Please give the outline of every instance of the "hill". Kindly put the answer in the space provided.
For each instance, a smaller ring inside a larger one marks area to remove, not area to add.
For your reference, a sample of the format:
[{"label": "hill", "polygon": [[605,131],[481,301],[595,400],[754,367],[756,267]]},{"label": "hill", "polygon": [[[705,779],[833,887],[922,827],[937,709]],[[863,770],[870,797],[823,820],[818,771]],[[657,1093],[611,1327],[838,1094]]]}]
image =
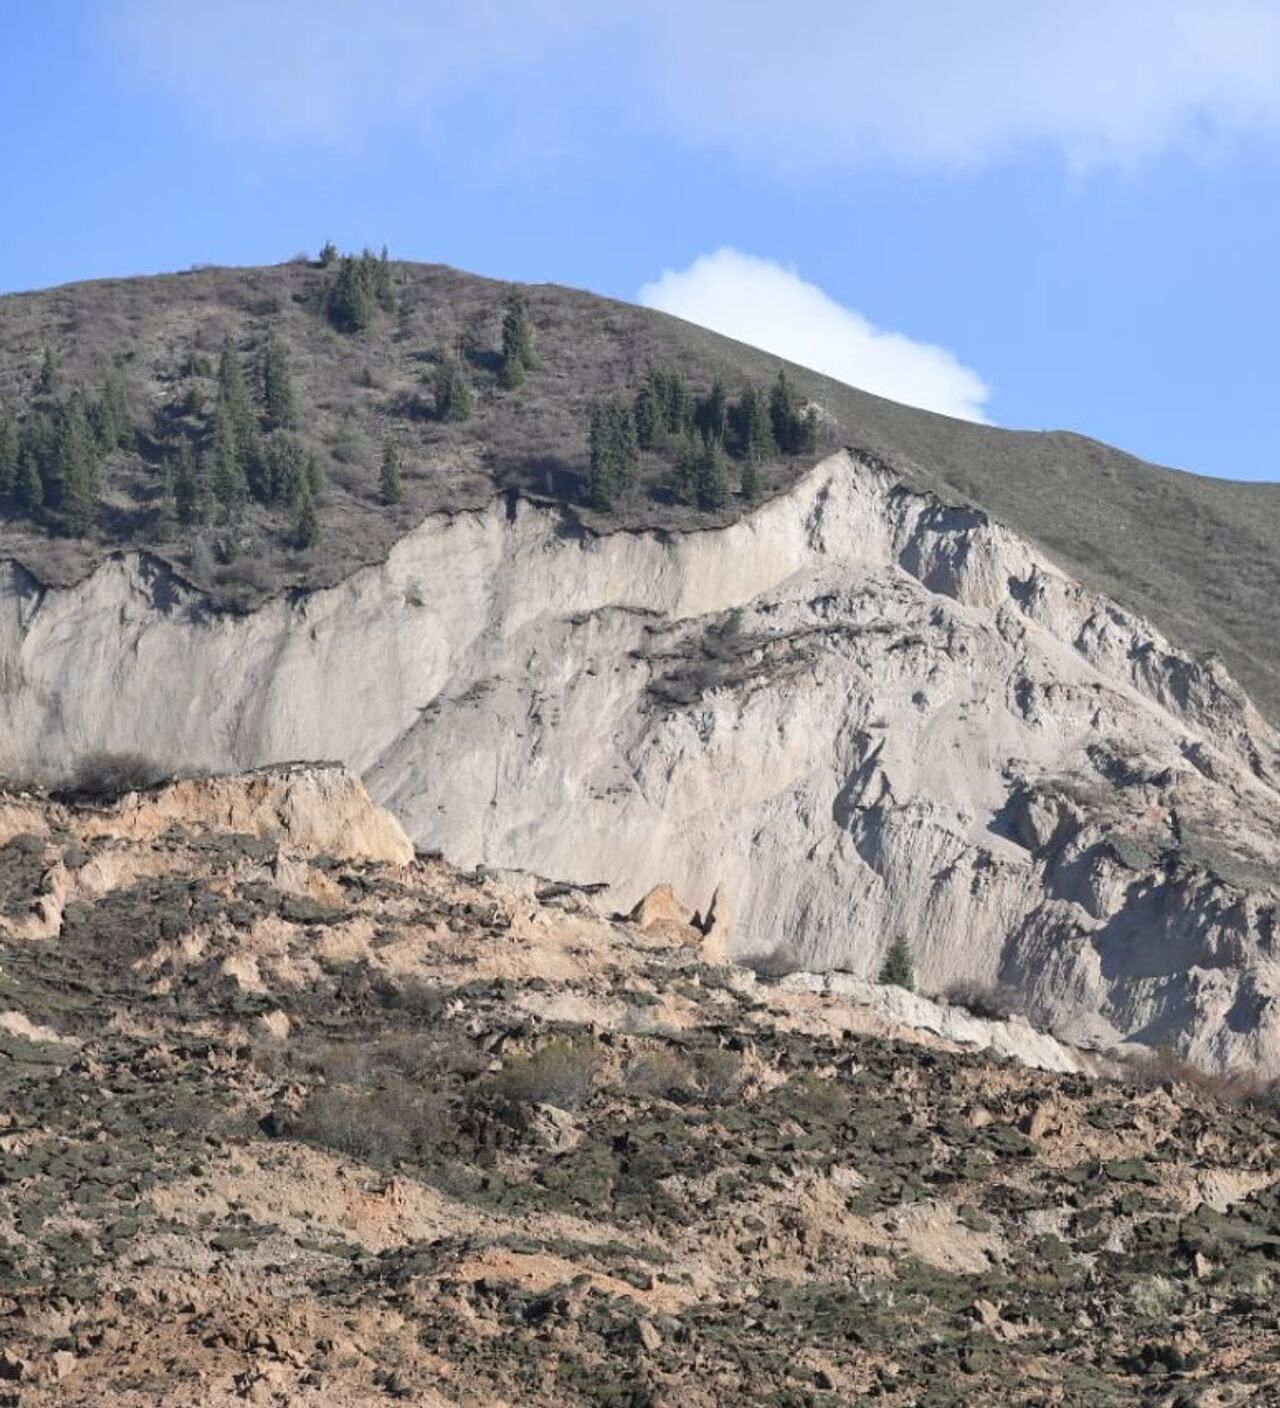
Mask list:
[{"label": "hill", "polygon": [[[79,581],[103,555],[127,548],[151,551],[224,606],[243,609],[284,590],[330,585],[375,560],[427,513],[471,510],[506,492],[559,505],[568,523],[594,533],[649,527],[677,531],[731,521],[750,507],[738,490],[743,456],[731,457],[728,502],[705,508],[675,490],[678,437],[639,455],[637,491],[602,513],[588,502],[588,434],[593,405],[613,395],[631,402],[652,368],[682,373],[692,395],[706,397],[718,379],[732,400],[748,387],[767,392],[779,373],[778,359],[659,313],[548,285],[524,289],[537,359],[517,388],[502,384],[502,326],[508,287],[443,268],[394,262],[383,267],[389,295],[354,332],[334,308],[341,261],[96,282],[0,299],[0,400],[26,429],[47,415],[49,439],[72,391],[82,385],[88,412],[106,390],[128,406],[134,443],[99,450],[99,501],[83,537],[68,536],[66,515],[53,503],[33,515],[10,493],[0,509],[0,555],[17,559],[42,583]],[[1216,653],[1271,717],[1280,717],[1280,666],[1272,619],[1280,578],[1280,486],[1211,480],[1153,466],[1074,434],[1008,431],[973,425],[896,405],[795,367],[787,368],[799,400],[820,412],[820,451],[841,444],[883,460],[912,487],[979,508],[1035,544],[1071,576],[1153,621],[1185,650]],[[217,363],[229,337],[249,386],[256,434],[273,439],[257,390],[272,342],[287,363],[294,407],[277,477],[316,475],[323,542],[299,548],[299,505],[293,492],[264,503],[251,493],[241,511],[184,529],[165,506],[179,443],[216,452]],[[434,388],[442,364],[456,360],[475,401],[466,421],[438,418]],[[776,494],[794,484],[816,457],[805,451],[766,456],[758,468],[760,495]],[[380,463],[389,444],[403,463],[404,497],[389,505],[380,491]],[[41,390],[46,351],[51,354],[48,385]]]},{"label": "hill", "polygon": [[1082,1407],[1268,1402],[1280,1349],[1274,1303],[1280,1224],[1280,1122],[1266,1086],[1183,1079],[1176,1067],[1104,1065],[1013,1020],[986,1020],[888,988],[760,978],[723,962],[716,923],[695,924],[668,889],[623,917],[581,889],[515,873],[465,872],[411,851],[397,825],[339,770],[298,768],[184,783],[99,803],[0,795],[0,1398],[16,1408],[170,1408],[247,1402],[345,1407],[397,1400],[444,1408],[765,1404],[773,1408],[1068,1403]]}]

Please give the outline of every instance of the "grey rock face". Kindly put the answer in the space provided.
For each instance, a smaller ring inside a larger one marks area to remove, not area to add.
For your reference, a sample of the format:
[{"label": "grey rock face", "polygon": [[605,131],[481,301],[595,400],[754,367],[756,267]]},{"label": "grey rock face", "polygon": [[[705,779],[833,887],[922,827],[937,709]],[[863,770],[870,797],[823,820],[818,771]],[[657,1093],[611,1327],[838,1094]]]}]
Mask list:
[{"label": "grey rock face", "polygon": [[138,748],[169,767],[239,769],[299,757],[339,759],[359,771],[422,847],[440,847],[450,859],[611,884],[622,908],[664,880],[701,907],[722,884],[733,956],[769,967],[874,974],[894,933],[910,936],[920,988],[936,992],[955,982],[1016,984],[1034,1017],[1075,1042],[1171,1044],[1210,1068],[1248,1061],[1280,1072],[1280,968],[1274,950],[1280,855],[1280,740],[1219,665],[1181,654],[1148,625],[1068,579],[1021,539],[972,510],[951,509],[907,490],[875,461],[832,455],[789,493],[728,528],[684,535],[568,533],[556,514],[524,504],[429,520],[398,544],[386,562],[330,589],[239,617],[215,615],[161,567],[136,557],[110,562],[71,590],[43,591],[15,567],[0,577],[0,769],[59,773],[91,748]]}]

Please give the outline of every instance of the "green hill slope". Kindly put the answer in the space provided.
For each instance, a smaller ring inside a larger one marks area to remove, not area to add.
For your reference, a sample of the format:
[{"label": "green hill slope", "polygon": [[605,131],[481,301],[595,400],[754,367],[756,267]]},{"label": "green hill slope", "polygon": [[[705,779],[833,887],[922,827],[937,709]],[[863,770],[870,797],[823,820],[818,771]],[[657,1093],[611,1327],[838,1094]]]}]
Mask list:
[{"label": "green hill slope", "polygon": [[[678,493],[678,434],[639,454],[637,489],[606,513],[589,505],[588,434],[593,406],[612,395],[631,403],[651,368],[682,373],[692,396],[706,398],[719,379],[732,403],[749,386],[766,393],[778,377],[779,359],[660,313],[549,285],[525,289],[536,360],[518,387],[504,384],[501,334],[508,286],[445,268],[394,262],[376,271],[390,288],[369,306],[367,326],[351,331],[335,301],[342,266],[299,262],[263,269],[203,269],[177,275],[94,282],[0,299],[0,412],[51,461],[59,433],[75,461],[77,388],[95,445],[91,450],[93,505],[76,524],[51,483],[38,510],[23,505],[20,482],[0,494],[0,551],[49,584],[75,580],[111,551],[139,547],[159,554],[228,607],[242,609],[280,590],[330,583],[380,555],[427,512],[473,508],[506,491],[557,502],[591,531],[651,526],[675,531],[727,521],[750,508],[740,489],[745,456],[730,429],[727,505],[700,508],[693,492]],[[760,494],[780,492],[832,444],[873,452],[946,501],[973,503],[1041,546],[1065,571],[1148,617],[1186,649],[1217,652],[1272,718],[1280,718],[1280,657],[1273,614],[1280,591],[1280,485],[1231,483],[1158,468],[1075,434],[1013,432],[959,422],[873,397],[799,368],[787,368],[801,404],[821,408],[819,447],[767,454],[758,468]],[[183,441],[212,485],[217,473],[219,358],[228,341],[243,372],[255,446],[243,507],[226,508],[210,491],[204,523],[177,522],[173,489]],[[292,424],[273,430],[262,399],[264,363],[271,344],[282,354],[292,392]],[[465,421],[439,417],[435,389],[441,363],[457,364],[474,407]],[[302,547],[299,532],[307,476],[313,479],[321,542]],[[379,469],[389,446],[403,470],[404,497],[387,504]],[[131,435],[103,432],[102,405],[127,404]]]}]

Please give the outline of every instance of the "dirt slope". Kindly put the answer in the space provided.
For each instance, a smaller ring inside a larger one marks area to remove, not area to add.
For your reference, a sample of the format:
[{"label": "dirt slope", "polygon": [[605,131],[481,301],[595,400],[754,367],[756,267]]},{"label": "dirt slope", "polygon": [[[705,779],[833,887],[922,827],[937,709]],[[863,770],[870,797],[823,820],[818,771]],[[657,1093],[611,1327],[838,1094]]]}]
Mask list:
[{"label": "dirt slope", "polygon": [[630,919],[605,916],[582,890],[512,874],[464,874],[424,857],[403,864],[326,854],[325,810],[337,796],[349,831],[383,853],[388,834],[353,782],[300,770],[138,797],[106,810],[0,798],[0,1401],[18,1406],[218,1404],[639,1405],[1035,1404],[1268,1404],[1280,1351],[1273,1301],[1280,1240],[1280,1124],[1270,1103],[1224,1103],[1212,1089],[1165,1082],[1029,1070],[903,1024],[919,1007],[765,982],[716,962],[717,935],[694,928],[674,895],[656,894]]}]

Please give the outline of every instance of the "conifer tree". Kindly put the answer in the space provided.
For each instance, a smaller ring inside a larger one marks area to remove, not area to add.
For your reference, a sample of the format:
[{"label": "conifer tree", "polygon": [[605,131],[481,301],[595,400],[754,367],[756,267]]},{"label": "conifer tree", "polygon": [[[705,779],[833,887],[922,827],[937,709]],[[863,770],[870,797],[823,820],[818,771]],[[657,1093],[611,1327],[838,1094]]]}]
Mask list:
[{"label": "conifer tree", "polygon": [[320,267],[327,268],[336,262],[338,255],[338,251],[336,245],[331,241],[326,241],[320,250],[319,259]]},{"label": "conifer tree", "polygon": [[263,496],[266,501],[282,503],[289,506],[296,504],[307,486],[307,457],[300,442],[292,435],[279,431],[268,439],[263,457]]},{"label": "conifer tree", "polygon": [[502,364],[500,379],[504,388],[513,389],[521,384],[527,371],[535,365],[532,331],[526,302],[522,291],[514,286],[509,290],[502,328]]},{"label": "conifer tree", "polygon": [[799,453],[811,453],[817,450],[819,438],[819,421],[817,408],[810,404],[805,413],[799,448]]},{"label": "conifer tree", "polygon": [[777,448],[764,395],[759,390],[748,387],[742,394],[737,406],[735,417],[743,458],[759,463],[772,457]]},{"label": "conifer tree", "polygon": [[437,418],[443,421],[464,421],[470,418],[474,407],[474,397],[461,364],[455,356],[444,355],[435,369],[434,382],[435,411]]},{"label": "conifer tree", "polygon": [[727,397],[723,383],[718,378],[713,384],[709,394],[698,403],[695,419],[698,428],[704,437],[718,440],[723,443],[727,434],[728,412]]},{"label": "conifer tree", "polygon": [[63,408],[58,424],[55,454],[57,468],[58,504],[65,512],[68,528],[78,536],[83,536],[92,524],[98,490],[98,451],[82,394],[77,387],[71,394]]},{"label": "conifer tree", "polygon": [[20,453],[15,487],[18,501],[29,513],[35,514],[42,508],[45,498],[44,485],[36,455],[29,446],[24,446]]},{"label": "conifer tree", "polygon": [[383,502],[389,506],[398,503],[403,499],[404,491],[402,472],[399,458],[389,442],[384,449],[380,474],[380,492]]},{"label": "conifer tree", "polygon": [[239,515],[248,497],[248,481],[238,448],[235,428],[229,408],[220,400],[215,416],[212,449],[213,462],[212,485],[213,494],[222,509],[224,519],[230,521]]},{"label": "conifer tree", "polygon": [[264,351],[262,372],[263,390],[263,403],[267,427],[274,430],[292,426],[295,418],[295,405],[291,374],[287,353],[273,333],[268,339]]},{"label": "conifer tree", "polygon": [[882,984],[898,986],[909,991],[914,991],[914,967],[910,947],[904,935],[897,935],[892,942],[879,972],[878,981]]},{"label": "conifer tree", "polygon": [[730,491],[727,459],[722,445],[716,440],[708,439],[704,441],[697,474],[697,499],[699,507],[706,510],[717,511],[722,509],[729,503]]},{"label": "conifer tree", "polygon": [[295,544],[301,550],[307,550],[319,545],[323,538],[323,529],[315,501],[308,491],[302,497],[300,510],[295,531]]},{"label": "conifer tree", "polygon": [[368,327],[373,315],[374,301],[365,272],[354,256],[342,256],[329,297],[328,307],[330,319],[339,330],[357,333]]},{"label": "conifer tree", "polygon": [[676,450],[672,478],[672,487],[677,498],[683,502],[691,503],[697,500],[699,475],[704,453],[704,443],[701,437],[692,433],[688,433],[681,438]]},{"label": "conifer tree", "polygon": [[643,450],[652,450],[657,442],[660,424],[664,423],[664,412],[650,378],[641,388],[635,397],[634,412],[638,445]]},{"label": "conifer tree", "polygon": [[135,438],[135,430],[132,418],[122,386],[116,376],[108,376],[98,397],[89,412],[99,453],[104,455],[119,447],[132,448]]},{"label": "conifer tree", "polygon": [[384,243],[373,271],[373,293],[379,305],[387,312],[393,312],[395,308],[395,292],[387,247]]},{"label": "conifer tree", "polygon": [[317,505],[322,502],[328,488],[328,480],[322,463],[316,453],[308,453],[305,460],[305,477],[306,491]]},{"label": "conifer tree", "polygon": [[20,443],[16,419],[7,406],[0,410],[0,497],[9,494],[13,489],[17,480],[20,454]]},{"label": "conifer tree", "polygon": [[254,417],[245,380],[242,362],[237,344],[229,332],[225,337],[219,360],[218,375],[218,394],[220,405],[229,415],[232,427],[237,436],[245,437],[254,425]]},{"label": "conifer tree", "polygon": [[683,434],[692,428],[694,423],[694,399],[684,376],[679,370],[671,370],[664,379],[666,430],[672,434]]},{"label": "conifer tree", "polygon": [[160,491],[151,518],[151,530],[155,538],[160,541],[166,541],[173,537],[177,521],[174,467],[171,458],[166,458],[161,467]]},{"label": "conifer tree", "polygon": [[179,441],[173,468],[173,492],[178,521],[185,526],[196,526],[203,523],[207,516],[207,495],[203,476],[197,463],[189,441],[185,438]]},{"label": "conifer tree", "polygon": [[41,367],[36,382],[36,392],[40,395],[51,395],[55,389],[58,373],[57,361],[53,348],[45,345]]},{"label": "conifer tree", "polygon": [[802,418],[798,398],[792,385],[786,377],[785,369],[781,369],[770,395],[770,418],[775,439],[779,448],[785,453],[792,454],[797,452]]},{"label": "conifer tree", "polygon": [[749,458],[743,461],[740,480],[742,497],[749,503],[757,502],[761,492],[761,479],[758,462]]},{"label": "conifer tree", "polygon": [[639,453],[632,408],[616,396],[598,404],[593,412],[590,430],[590,466],[588,494],[591,505],[603,511],[609,511],[630,494],[636,483]]}]

